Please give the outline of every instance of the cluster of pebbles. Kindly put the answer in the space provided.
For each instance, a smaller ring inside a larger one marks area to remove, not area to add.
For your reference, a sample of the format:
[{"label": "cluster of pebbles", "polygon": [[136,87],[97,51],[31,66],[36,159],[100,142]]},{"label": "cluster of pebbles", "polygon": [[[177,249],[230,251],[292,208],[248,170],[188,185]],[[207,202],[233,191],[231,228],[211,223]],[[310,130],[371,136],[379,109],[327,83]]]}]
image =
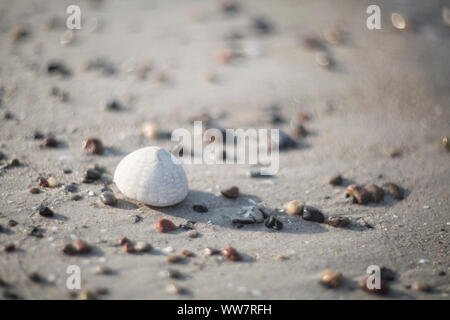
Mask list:
[{"label": "cluster of pebbles", "polygon": [[[295,216],[311,223],[327,223],[330,227],[341,228],[351,227],[352,222],[349,217],[338,215],[327,216],[319,209],[309,205],[301,200],[293,200],[285,204],[283,209],[274,214],[269,209],[259,205],[242,206],[231,219],[231,225],[240,228],[250,224],[263,224],[268,229],[277,231],[282,230],[283,224],[280,218],[284,210],[289,216]],[[81,181],[62,185],[54,175],[38,176],[35,183],[29,190],[32,195],[38,194],[49,188],[63,188],[66,193],[70,194],[70,199],[76,201],[84,199],[79,193],[82,184],[103,183],[99,199],[105,206],[114,207],[119,203],[115,193],[107,186],[113,182],[108,178],[105,168],[97,165],[86,169]],[[306,127],[312,116],[303,112],[298,113],[289,121],[281,114],[279,106],[273,104],[265,112],[267,122],[278,128],[288,122],[288,129],[280,131],[279,149],[283,151],[297,148],[309,133]],[[323,36],[303,36],[302,40],[303,46],[315,52],[315,60],[318,65],[330,70],[336,66],[330,47],[344,44],[345,40],[344,33],[336,28],[324,32]],[[365,185],[353,184],[347,186],[346,193],[354,202],[363,205],[370,203],[380,203],[388,192],[398,201],[404,198],[404,189],[392,182],[386,182],[380,187],[374,184]],[[226,38],[233,40],[233,45],[218,49],[213,58],[220,64],[229,64],[245,57],[263,54],[261,47],[243,48],[236,41],[243,36],[234,32]],[[182,225],[177,226],[171,220],[163,218],[157,221],[155,228],[159,233],[174,233],[187,230],[187,237],[194,239],[201,235],[195,229],[195,222],[189,221]],[[122,236],[116,244],[127,254],[145,254],[157,249],[144,240],[134,241]],[[104,58],[95,58],[86,62],[83,67],[83,71],[95,71],[107,76],[115,75],[119,70],[112,62]],[[72,256],[83,256],[91,254],[96,247],[81,239],[77,239],[61,247],[61,254]],[[265,17],[253,17],[250,22],[249,33],[261,36],[269,36],[277,31],[274,24]],[[395,280],[395,272],[385,267],[382,271],[381,289],[371,289],[367,288],[367,279],[363,278],[359,285],[362,290],[372,294],[385,294],[389,292],[389,282]],[[221,250],[208,247],[204,249],[203,256],[219,255],[232,262],[242,261],[244,256],[233,247],[226,244]],[[338,288],[348,281],[340,271],[326,270],[321,273],[319,282],[327,288]],[[156,121],[143,123],[142,133],[145,138],[153,140],[167,139],[170,133],[161,128]],[[63,61],[50,61],[46,68],[47,75],[70,79],[74,72]],[[103,156],[107,149],[98,137],[88,137],[82,143],[82,149],[90,155]],[[64,144],[51,133],[44,134],[36,130],[32,135],[41,148],[57,148]],[[25,25],[17,25],[10,30],[10,39],[14,44],[27,40],[32,34],[32,29]],[[196,254],[189,250],[184,250],[179,254],[168,254],[166,258],[167,265],[176,265],[195,258]],[[10,159],[0,150],[0,171],[4,172],[23,165],[22,161],[16,158]],[[93,290],[81,290],[76,297],[82,299],[94,299],[106,294],[108,290],[103,287]],[[109,112],[118,112],[124,110],[124,104],[116,99],[111,99],[102,103],[102,110]],[[236,15],[242,10],[238,3],[226,1],[220,7],[224,15]],[[152,63],[143,63],[132,68],[136,73],[138,79],[145,80],[152,69]],[[399,14],[392,14],[392,23],[396,29],[408,29],[412,23]],[[49,92],[51,96],[62,102],[68,102],[70,93],[58,87],[52,87]],[[51,219],[58,215],[47,205],[43,202],[35,212],[42,218]],[[210,115],[203,114],[196,120],[201,120],[206,129],[214,128],[225,131]],[[223,197],[232,201],[240,196],[239,187],[233,186],[220,192]],[[28,226],[26,235],[40,239],[44,237],[45,230],[37,226]],[[0,287],[5,288],[4,293],[5,298],[15,299],[19,298],[11,289],[12,285],[0,278]],[[178,270],[170,268],[161,273],[171,280],[183,278],[183,274]],[[188,290],[171,282],[166,290],[175,294],[187,294]],[[115,271],[104,265],[94,268],[97,275],[113,275]],[[415,290],[427,292],[432,289],[427,283],[415,282],[410,287]],[[0,225],[0,233],[8,234],[9,229],[16,227],[20,223],[10,219],[6,226]],[[191,210],[202,214],[208,214],[209,208],[202,204],[194,204]],[[159,82],[166,82],[168,78],[166,72],[160,71],[155,74],[153,79]],[[29,277],[33,282],[40,283],[46,282],[43,277],[34,271]],[[341,175],[331,178],[329,183],[334,186],[342,185],[344,180]],[[15,243],[7,243],[2,250],[7,253],[14,253],[17,249]],[[449,137],[442,137],[441,144],[445,150],[450,151]],[[252,178],[261,177],[259,168],[248,171],[248,176]],[[72,33],[67,33],[62,39],[65,45],[72,43]],[[216,73],[207,73],[206,80],[214,83],[217,79]],[[7,110],[3,117],[6,122],[16,117]],[[65,169],[63,174],[71,174],[71,169]],[[136,216],[135,223],[142,220],[141,216]],[[91,190],[88,196],[96,196]],[[0,89],[0,106],[2,96]]]}]

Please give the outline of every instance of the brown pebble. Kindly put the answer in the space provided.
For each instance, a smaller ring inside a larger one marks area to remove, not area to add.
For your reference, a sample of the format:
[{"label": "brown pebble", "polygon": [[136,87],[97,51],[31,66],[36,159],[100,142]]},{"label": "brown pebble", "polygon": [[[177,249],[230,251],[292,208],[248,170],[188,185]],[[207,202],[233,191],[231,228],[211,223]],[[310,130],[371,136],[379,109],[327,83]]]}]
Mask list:
[{"label": "brown pebble", "polygon": [[74,241],[73,240],[72,245],[78,254],[85,254],[91,252],[91,246],[86,242],[80,239],[78,239]]},{"label": "brown pebble", "polygon": [[171,221],[167,219],[161,219],[157,222],[156,227],[156,229],[160,232],[164,233],[173,231],[177,229],[177,226]]},{"label": "brown pebble", "polygon": [[339,272],[331,270],[326,270],[321,273],[320,277],[321,277],[320,283],[324,286],[328,288],[335,288],[340,286],[343,282],[344,278],[341,272]]},{"label": "brown pebble", "polygon": [[167,257],[166,261],[169,263],[178,263],[184,260],[184,257],[182,255],[174,254],[175,255],[171,255]]},{"label": "brown pebble", "polygon": [[192,251],[188,250],[184,250],[180,253],[183,255],[187,257],[194,257],[195,255]]},{"label": "brown pebble", "polygon": [[33,188],[30,188],[29,192],[33,194],[38,194],[40,193],[40,189],[36,187],[31,187]]},{"label": "brown pebble", "polygon": [[402,200],[403,198],[404,197],[402,188],[397,185],[397,184],[391,182],[387,182],[383,184],[383,188],[384,188],[390,192],[394,197],[394,198],[398,200]]},{"label": "brown pebble", "polygon": [[49,187],[49,185],[47,179],[43,177],[39,177],[37,183],[38,181],[38,185],[42,187]]},{"label": "brown pebble", "polygon": [[354,184],[348,186],[346,192],[356,200],[358,204],[367,204],[370,200],[371,197],[369,192],[360,185]]},{"label": "brown pebble", "polygon": [[85,140],[83,144],[83,149],[89,153],[97,155],[99,155],[103,154],[104,150],[103,145],[100,139],[94,138],[89,138]]},{"label": "brown pebble", "polygon": [[334,227],[342,228],[347,227],[350,223],[350,219],[346,217],[340,216],[330,216],[328,219],[328,224]]},{"label": "brown pebble", "polygon": [[380,284],[380,288],[376,289],[378,288],[369,289],[367,286],[367,281],[369,278],[369,276],[366,276],[361,280],[359,284],[361,289],[366,292],[372,294],[383,295],[388,293],[389,291],[389,287],[387,283],[382,280],[381,280]]},{"label": "brown pebble", "polygon": [[118,244],[121,246],[126,244],[131,242],[130,241],[128,238],[124,237],[123,237],[118,240]]},{"label": "brown pebble", "polygon": [[54,148],[58,147],[59,143],[57,139],[51,136],[50,136],[46,138],[45,137],[43,144],[44,147],[50,148]]},{"label": "brown pebble", "polygon": [[236,186],[232,186],[231,188],[224,190],[221,191],[221,193],[224,197],[228,198],[232,198],[233,199],[238,197],[239,193],[239,188]]},{"label": "brown pebble", "polygon": [[418,291],[424,292],[428,292],[432,289],[431,288],[428,284],[421,282],[414,282],[411,286],[412,289]]},{"label": "brown pebble", "polygon": [[12,42],[17,42],[29,37],[30,33],[30,31],[28,27],[27,26],[15,25],[9,32],[9,36]]},{"label": "brown pebble", "polygon": [[329,179],[328,183],[334,186],[337,186],[342,184],[343,183],[343,179],[341,175],[336,175],[338,176],[335,176],[330,179]]},{"label": "brown pebble", "polygon": [[302,215],[304,210],[305,204],[303,201],[297,200],[293,200],[291,201],[285,205],[285,208],[288,214],[295,215]]},{"label": "brown pebble", "polygon": [[98,266],[94,268],[94,272],[95,274],[104,275],[110,275],[114,272],[109,267],[101,265]]},{"label": "brown pebble", "polygon": [[8,252],[12,252],[15,251],[16,247],[14,243],[10,243],[8,244],[4,247],[4,251],[10,253]]},{"label": "brown pebble", "polygon": [[237,261],[241,260],[241,256],[240,255],[233,247],[229,246],[226,246],[222,251],[222,255],[228,259],[232,261]]},{"label": "brown pebble", "polygon": [[370,184],[364,187],[364,189],[368,191],[370,194],[371,199],[370,201],[378,203],[378,202],[382,201],[384,197],[384,193],[383,189],[374,184]]},{"label": "brown pebble", "polygon": [[199,234],[197,231],[193,230],[194,231],[190,231],[188,234],[188,237],[191,238],[196,238],[200,235]]}]

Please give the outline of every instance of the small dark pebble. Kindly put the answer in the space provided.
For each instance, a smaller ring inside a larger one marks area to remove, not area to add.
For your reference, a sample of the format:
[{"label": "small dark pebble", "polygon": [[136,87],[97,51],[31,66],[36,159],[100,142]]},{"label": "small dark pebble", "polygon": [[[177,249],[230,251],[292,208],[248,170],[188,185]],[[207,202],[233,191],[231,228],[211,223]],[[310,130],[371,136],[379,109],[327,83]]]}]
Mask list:
[{"label": "small dark pebble", "polygon": [[221,4],[221,8],[224,13],[228,15],[234,15],[238,13],[240,9],[239,3],[231,1],[226,1]]},{"label": "small dark pebble", "polygon": [[52,136],[49,136],[44,139],[43,146],[49,148],[57,148],[59,144],[59,142],[56,138]]},{"label": "small dark pebble", "polygon": [[44,134],[40,133],[42,132],[36,130],[36,131],[33,132],[33,139],[38,140],[44,139]]},{"label": "small dark pebble", "polygon": [[303,211],[302,219],[309,221],[317,222],[321,223],[324,222],[324,216],[321,212],[321,211],[313,207],[309,206],[305,206],[304,210]]},{"label": "small dark pebble", "polygon": [[220,250],[214,248],[208,247],[204,249],[204,253],[206,256],[210,256],[215,255],[220,253]]},{"label": "small dark pebble", "polygon": [[297,147],[298,145],[297,141],[295,140],[290,136],[282,130],[279,130],[279,140],[278,142],[279,150],[284,150],[293,149]]},{"label": "small dark pebble", "polygon": [[381,280],[388,282],[391,281],[395,280],[397,276],[396,272],[388,268],[383,266],[380,270],[381,276]]},{"label": "small dark pebble", "polygon": [[54,212],[49,208],[47,206],[41,205],[40,205],[38,209],[38,214],[44,217],[52,217],[54,216]]},{"label": "small dark pebble", "polygon": [[121,103],[116,100],[110,100],[112,101],[108,101],[105,106],[105,110],[110,111],[119,111],[123,108],[122,107]]},{"label": "small dark pebble", "polygon": [[370,193],[360,185],[354,184],[347,186],[347,193],[352,196],[355,201],[359,204],[366,204],[370,201],[371,197]]},{"label": "small dark pebble", "polygon": [[334,227],[344,228],[348,226],[350,223],[350,219],[346,217],[338,216],[332,216],[328,217],[328,224]]},{"label": "small dark pebble", "polygon": [[87,181],[92,181],[99,180],[101,177],[101,173],[94,169],[90,168],[86,170],[85,175],[85,179],[89,180]]},{"label": "small dark pebble", "polygon": [[180,228],[186,230],[193,230],[194,228],[194,224],[197,222],[189,220],[184,224],[180,224],[179,227]]},{"label": "small dark pebble", "polygon": [[45,283],[46,281],[40,274],[36,272],[32,272],[32,273],[28,275],[28,277],[32,282],[39,283]]},{"label": "small dark pebble", "polygon": [[15,293],[7,290],[3,291],[3,296],[5,299],[14,300],[18,300],[22,299],[22,297]]},{"label": "small dark pebble", "polygon": [[37,181],[38,185],[42,187],[44,187],[44,188],[49,186],[47,179],[43,177],[39,177]]},{"label": "small dark pebble", "polygon": [[8,163],[7,167],[10,168],[15,167],[19,167],[21,165],[20,161],[16,158],[13,159],[8,162]]},{"label": "small dark pebble", "polygon": [[208,212],[208,208],[206,206],[198,204],[196,204],[192,206],[193,210],[200,213],[204,213]]},{"label": "small dark pebble", "polygon": [[142,221],[143,219],[141,216],[137,215],[135,215],[134,218],[134,223],[138,223]]},{"label": "small dark pebble", "polygon": [[99,155],[103,154],[104,150],[103,144],[100,139],[96,138],[89,138],[85,140],[83,144],[83,149],[87,152],[92,154]]},{"label": "small dark pebble", "polygon": [[309,49],[313,49],[315,50],[322,49],[324,48],[324,44],[322,40],[317,37],[313,36],[305,36],[304,38],[303,36],[302,42],[305,47]]},{"label": "small dark pebble", "polygon": [[12,219],[8,221],[8,226],[10,227],[14,227],[18,225],[18,222],[14,220],[12,220]]},{"label": "small dark pebble", "polygon": [[4,251],[9,253],[15,251],[16,247],[14,243],[10,243],[8,244],[4,247]]},{"label": "small dark pebble", "polygon": [[118,242],[119,245],[122,246],[126,244],[131,242],[127,237],[123,237],[119,239]]},{"label": "small dark pebble", "polygon": [[67,168],[65,169],[63,169],[63,173],[66,174],[71,174],[72,172],[72,170]]},{"label": "small dark pebble", "polygon": [[28,229],[27,234],[34,237],[38,238],[42,238],[43,236],[44,230],[39,228],[35,226],[29,226]]},{"label": "small dark pebble", "polygon": [[64,190],[71,193],[75,193],[78,192],[78,186],[74,183],[70,184],[64,186]]},{"label": "small dark pebble", "polygon": [[100,198],[103,203],[110,206],[115,206],[117,203],[117,199],[113,193],[109,191],[105,191],[100,194]]},{"label": "small dark pebble", "polygon": [[329,179],[328,183],[334,186],[337,186],[342,184],[343,183],[343,179],[341,175],[336,175],[338,176],[333,177],[330,179]]},{"label": "small dark pebble", "polygon": [[58,62],[52,62],[48,64],[47,69],[47,73],[51,75],[56,74],[58,74],[62,76],[70,76],[71,74],[70,70],[62,63]]},{"label": "small dark pebble", "polygon": [[267,34],[273,32],[274,27],[273,26],[265,17],[256,17],[252,19],[252,26],[258,33],[263,34]]},{"label": "small dark pebble", "polygon": [[265,226],[270,229],[279,230],[281,230],[283,226],[282,222],[274,217],[272,216],[270,216],[265,222]]},{"label": "small dark pebble", "polygon": [[8,111],[6,111],[3,116],[4,119],[6,120],[10,120],[14,119],[14,114]]},{"label": "small dark pebble", "polygon": [[82,199],[82,196],[78,194],[75,194],[71,196],[71,200],[76,201],[78,201]]}]

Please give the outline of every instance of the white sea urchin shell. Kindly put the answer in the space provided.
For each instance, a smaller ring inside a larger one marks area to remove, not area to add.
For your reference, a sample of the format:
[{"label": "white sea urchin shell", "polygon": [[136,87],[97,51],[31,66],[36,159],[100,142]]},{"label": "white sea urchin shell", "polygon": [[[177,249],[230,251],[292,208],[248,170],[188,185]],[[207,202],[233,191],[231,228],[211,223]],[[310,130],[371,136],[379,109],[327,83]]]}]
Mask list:
[{"label": "white sea urchin shell", "polygon": [[177,158],[166,150],[159,147],[153,146],[139,149],[129,154],[122,159],[115,170],[114,177],[114,181],[119,190],[127,197],[147,204],[153,206],[162,207],[174,205],[184,200],[188,193],[188,181],[184,170],[181,164]]}]

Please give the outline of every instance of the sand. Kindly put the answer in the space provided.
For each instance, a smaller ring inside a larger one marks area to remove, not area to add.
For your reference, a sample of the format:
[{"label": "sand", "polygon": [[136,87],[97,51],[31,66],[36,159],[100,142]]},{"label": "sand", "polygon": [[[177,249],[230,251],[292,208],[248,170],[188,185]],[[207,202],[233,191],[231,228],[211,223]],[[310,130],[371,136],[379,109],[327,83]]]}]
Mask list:
[{"label": "sand", "polygon": [[[71,290],[66,289],[67,266],[79,265],[82,273],[82,289],[109,288],[108,299],[379,299],[356,288],[368,265],[386,266],[398,273],[388,299],[448,299],[449,287],[448,233],[450,221],[450,153],[441,148],[440,137],[450,134],[450,90],[449,31],[442,21],[439,1],[393,3],[381,0],[382,29],[371,31],[365,27],[367,1],[244,1],[240,12],[233,17],[223,16],[216,1],[106,1],[98,7],[91,1],[3,1],[0,5],[0,84],[5,88],[0,113],[11,112],[17,119],[0,121],[0,150],[10,159],[17,157],[24,165],[0,172],[0,223],[5,227],[11,218],[20,223],[0,235],[1,248],[13,241],[18,249],[12,253],[0,252],[0,278],[12,285],[9,290],[27,299],[71,299]],[[107,207],[99,201],[102,183],[82,184],[84,171],[95,164],[106,167],[106,177],[112,178],[116,165],[125,154],[150,144],[170,148],[172,141],[144,139],[140,128],[144,121],[157,121],[166,130],[192,126],[191,118],[208,111],[225,128],[269,127],[263,109],[277,103],[287,120],[299,112],[308,112],[312,119],[304,125],[311,132],[302,142],[302,148],[281,153],[279,174],[270,179],[253,179],[246,176],[249,165],[185,165],[191,191],[186,200],[175,207],[153,208],[124,198],[112,183],[111,187],[119,199],[118,207]],[[345,186],[328,186],[327,179],[342,173],[346,183],[377,184],[392,180],[407,190],[404,201],[388,197],[380,204],[356,205],[345,199]],[[346,215],[353,220],[351,228],[341,229],[300,219],[276,210],[292,199],[300,199],[328,214]],[[337,27],[344,32],[344,44],[326,46],[336,65],[331,71],[316,65],[313,51],[302,46],[302,36],[320,35],[324,29]],[[233,228],[230,217],[251,201],[262,202],[285,224],[281,231],[269,230],[262,224]],[[66,46],[60,45],[67,5],[77,3],[85,20],[98,19],[98,29],[90,33],[86,28],[76,31],[74,42]],[[224,37],[234,30],[245,36],[236,42],[258,55],[244,57],[223,65],[217,63],[213,54],[228,44]],[[55,176],[62,185],[78,182],[83,200],[73,202],[63,188],[47,188],[35,196],[28,192],[40,176]],[[154,227],[159,218],[168,218],[178,225],[192,219],[201,237],[192,240],[184,230],[162,235]],[[115,243],[123,237],[150,242],[156,250],[144,255],[127,255]],[[77,236],[95,246],[92,254],[83,257],[63,255],[60,248]],[[348,280],[340,289],[328,290],[317,282],[323,269],[340,270]],[[203,254],[204,247],[221,249],[230,244],[245,257],[239,264]],[[112,75],[82,69],[86,61],[100,57],[108,58],[118,71]],[[273,34],[256,36],[249,26],[251,16],[266,16],[275,26]],[[197,255],[181,265],[168,266],[163,248],[171,247],[178,253],[187,248]],[[415,19],[414,31],[394,30],[388,15],[394,10]],[[103,156],[86,155],[81,146],[84,138],[99,137],[107,148]],[[40,148],[41,141],[31,138],[35,129],[53,134],[64,144],[56,149]],[[30,26],[31,36],[15,44],[10,40],[9,29],[24,22]],[[71,77],[48,76],[47,63],[60,60],[73,72]],[[105,112],[101,107],[102,101],[116,98],[125,106],[121,112]],[[145,80],[138,80],[132,67],[150,61],[153,67]],[[242,195],[234,201],[220,196],[219,191],[233,185],[239,186]],[[168,280],[159,274],[170,266],[187,275],[184,280]],[[52,220],[32,213],[44,202],[58,215]],[[63,103],[48,94],[54,85],[70,93],[68,101]],[[429,294],[405,288],[416,281],[426,282],[434,288]],[[174,295],[165,289],[172,281],[189,290],[188,295]],[[27,274],[36,271],[54,283],[46,285],[31,282]],[[27,236],[25,230],[32,224],[45,230],[43,239]],[[95,275],[93,267],[104,264],[117,272],[113,276]],[[48,30],[44,27],[53,16],[61,17],[63,26]],[[194,212],[191,205],[201,203],[210,208],[207,213]],[[204,79],[207,72],[217,73],[218,81],[212,84]],[[392,149],[401,149],[401,157],[390,158]],[[158,82],[158,72],[166,73],[168,81]],[[72,174],[63,174],[65,168],[71,168]],[[143,220],[135,223],[136,214]],[[366,222],[375,228],[362,227]]]}]

